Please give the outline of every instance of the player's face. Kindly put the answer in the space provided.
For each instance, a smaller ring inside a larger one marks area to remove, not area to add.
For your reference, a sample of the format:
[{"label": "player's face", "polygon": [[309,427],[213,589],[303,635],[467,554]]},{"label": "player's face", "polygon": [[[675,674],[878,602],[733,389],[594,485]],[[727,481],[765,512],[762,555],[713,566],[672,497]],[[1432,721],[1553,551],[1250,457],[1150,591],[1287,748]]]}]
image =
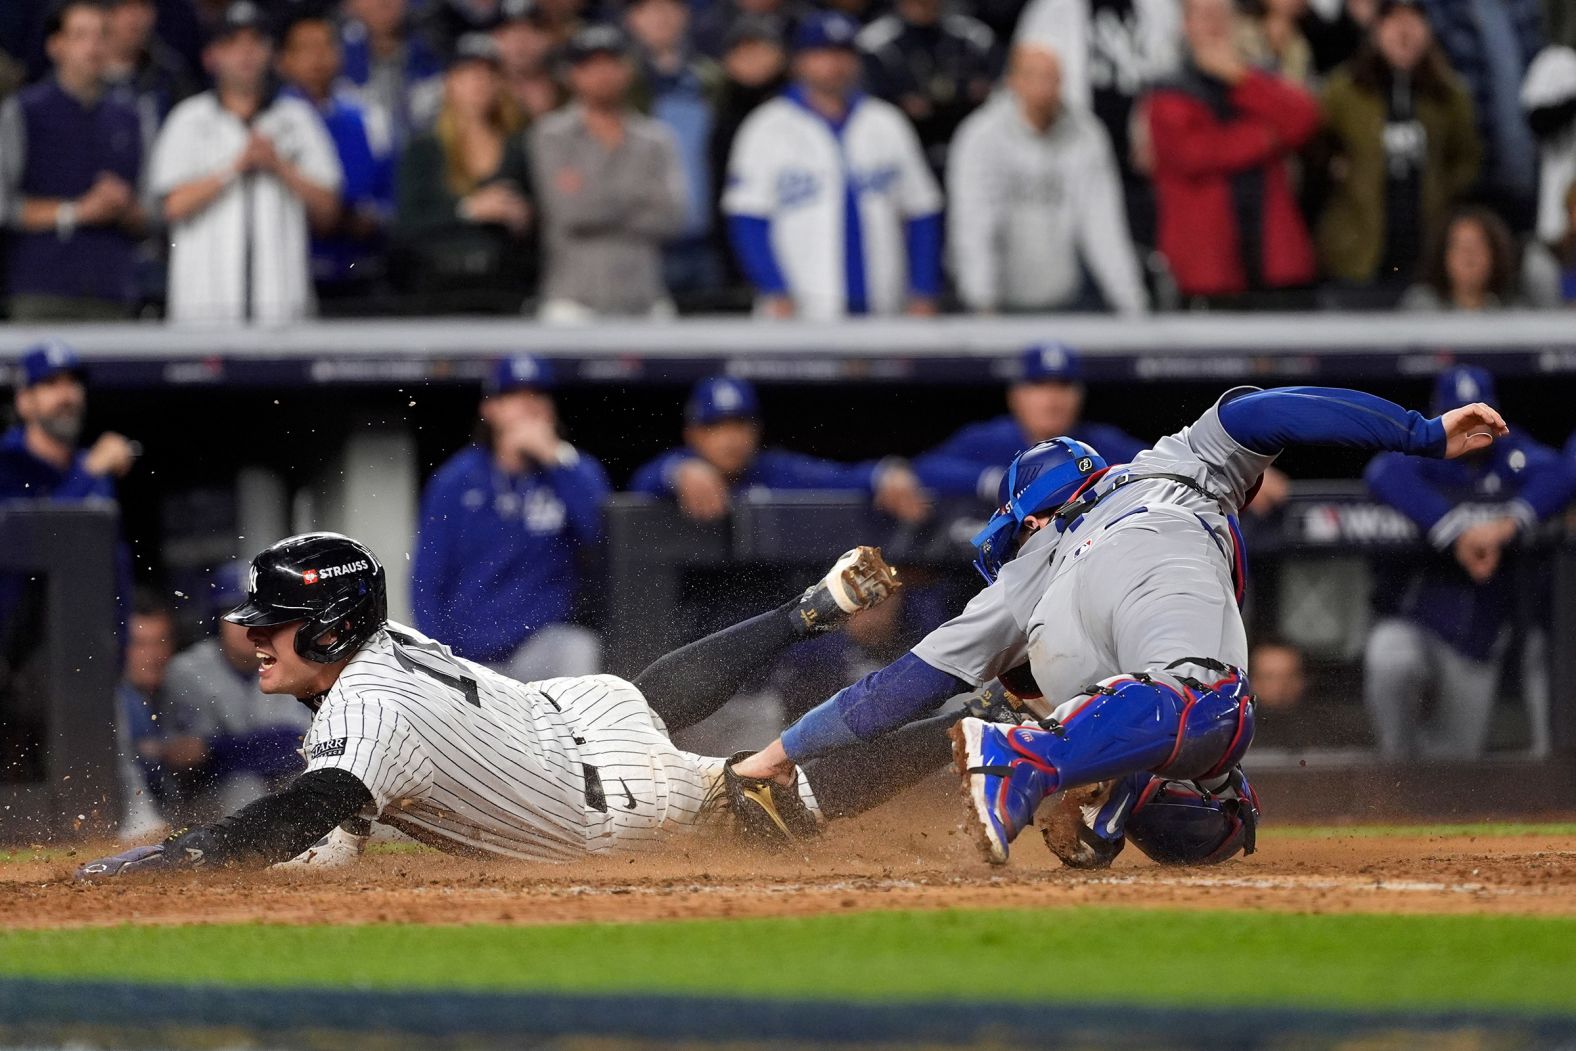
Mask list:
[{"label": "player's face", "polygon": [[1490,285],[1493,267],[1493,254],[1488,233],[1479,221],[1468,219],[1457,220],[1449,230],[1445,267],[1451,288],[1460,292],[1479,293]]},{"label": "player's face", "polygon": [[125,680],[136,688],[150,693],[162,686],[166,667],[174,653],[174,628],[169,618],[161,613],[135,614],[130,619],[127,642]]},{"label": "player's face", "polygon": [[1412,8],[1397,8],[1375,27],[1375,42],[1381,55],[1392,68],[1404,71],[1414,70],[1425,54],[1432,40],[1431,30],[1424,14]]},{"label": "player's face", "polygon": [[692,425],[686,429],[686,438],[692,449],[725,476],[731,477],[742,473],[755,458],[759,445],[759,426],[754,420],[730,419],[707,425]]},{"label": "player's face", "polygon": [[813,91],[839,97],[847,96],[857,84],[860,73],[859,59],[853,51],[841,48],[817,48],[800,53],[794,60],[795,76]]},{"label": "player's face", "polygon": [[1038,442],[1069,433],[1077,423],[1082,409],[1083,390],[1080,384],[1057,381],[1015,384],[1009,391],[1008,402],[1010,411],[1032,442]]},{"label": "player's face", "polygon": [[1301,699],[1305,690],[1305,679],[1301,654],[1291,647],[1276,645],[1264,645],[1255,650],[1250,659],[1249,674],[1255,696],[1260,703],[1269,708],[1285,710],[1295,707]]},{"label": "player's face", "polygon": [[1060,108],[1062,75],[1059,59],[1054,53],[1037,46],[1026,46],[1014,50],[1008,81],[1009,89],[1032,114],[1053,114]]},{"label": "player's face", "polygon": [[86,4],[77,4],[68,10],[59,32],[46,42],[46,49],[51,60],[64,79],[73,83],[97,81],[102,75],[107,56],[106,17],[102,10]]},{"label": "player's face", "polygon": [[296,621],[280,625],[246,628],[246,638],[253,647],[258,666],[258,686],[265,694],[281,694],[304,698],[324,693],[333,683],[344,663],[326,665],[306,660],[297,653],[294,646],[296,635],[304,621]]},{"label": "player's face", "polygon": [[239,31],[210,45],[204,55],[205,61],[217,84],[221,89],[239,92],[256,92],[261,90],[272,58],[271,43],[259,32],[250,29]]},{"label": "player's face", "polygon": [[80,434],[85,407],[85,391],[81,382],[71,373],[61,373],[20,391],[16,399],[18,415],[25,424],[35,425],[56,440],[69,445],[75,444]]},{"label": "player's face", "polygon": [[332,24],[327,21],[305,20],[293,27],[279,56],[278,67],[281,75],[314,97],[325,97],[340,69],[340,55],[338,43]]},{"label": "player's face", "polygon": [[364,24],[373,35],[380,36],[392,35],[400,29],[405,19],[407,6],[404,0],[348,0],[347,9],[351,16]]},{"label": "player's face", "polygon": [[585,104],[598,107],[615,107],[623,103],[632,78],[631,66],[624,58],[611,54],[595,54],[575,64],[570,70],[569,81],[574,95]]}]

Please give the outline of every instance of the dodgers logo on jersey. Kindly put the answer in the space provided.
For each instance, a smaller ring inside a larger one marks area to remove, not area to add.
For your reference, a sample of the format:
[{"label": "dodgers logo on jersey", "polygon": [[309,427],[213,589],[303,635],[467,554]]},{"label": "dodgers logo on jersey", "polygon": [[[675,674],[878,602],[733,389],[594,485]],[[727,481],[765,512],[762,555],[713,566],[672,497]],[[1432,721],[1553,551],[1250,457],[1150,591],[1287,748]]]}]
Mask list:
[{"label": "dodgers logo on jersey", "polygon": [[900,174],[897,166],[889,164],[874,168],[850,172],[849,179],[856,193],[884,194],[888,192],[895,186]]},{"label": "dodgers logo on jersey", "polygon": [[804,169],[789,168],[779,173],[777,180],[776,193],[779,206],[786,209],[800,207],[814,202],[820,195],[820,181],[815,173]]}]

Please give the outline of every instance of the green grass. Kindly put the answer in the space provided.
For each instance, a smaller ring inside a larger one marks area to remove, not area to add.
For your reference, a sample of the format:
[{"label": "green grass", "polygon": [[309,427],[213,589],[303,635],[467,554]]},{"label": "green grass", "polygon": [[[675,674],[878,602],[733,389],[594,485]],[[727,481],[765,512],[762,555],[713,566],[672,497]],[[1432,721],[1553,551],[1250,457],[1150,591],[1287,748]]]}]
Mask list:
[{"label": "green grass", "polygon": [[1243,912],[1062,909],[863,913],[809,918],[527,927],[364,926],[333,929],[253,925],[0,932],[0,975],[238,984],[699,994],[842,999],[1056,999],[1396,1009],[1492,1008],[1576,1013],[1576,919],[1468,916],[1291,915]]},{"label": "green grass", "polygon": [[1291,838],[1344,838],[1431,837],[1450,838],[1528,836],[1576,836],[1576,822],[1480,822],[1445,824],[1422,824],[1410,825],[1376,824],[1305,826],[1277,826],[1271,822],[1260,825],[1259,839],[1280,837]]}]

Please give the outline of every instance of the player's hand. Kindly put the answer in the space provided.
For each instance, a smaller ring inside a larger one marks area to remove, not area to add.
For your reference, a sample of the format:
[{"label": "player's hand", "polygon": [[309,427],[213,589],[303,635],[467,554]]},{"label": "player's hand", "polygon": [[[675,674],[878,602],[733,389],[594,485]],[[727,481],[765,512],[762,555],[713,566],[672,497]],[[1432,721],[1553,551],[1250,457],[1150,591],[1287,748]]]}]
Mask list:
[{"label": "player's hand", "polygon": [[739,775],[764,780],[772,780],[785,785],[792,783],[797,768],[788,756],[779,738],[757,753],[732,763],[733,770]]},{"label": "player's hand", "polygon": [[559,459],[560,440],[553,417],[544,413],[530,413],[522,416],[510,424],[504,435],[504,442],[526,459],[541,465],[555,465]]},{"label": "player's hand", "polygon": [[906,467],[891,467],[882,472],[874,496],[874,503],[877,508],[902,521],[913,523],[922,521],[929,517],[933,507],[930,494],[924,491],[914,473]]},{"label": "player's hand", "polygon": [[791,319],[795,313],[793,302],[788,296],[780,295],[765,296],[761,302],[761,311],[764,316],[775,319]]},{"label": "player's hand", "polygon": [[673,477],[673,484],[681,510],[690,517],[703,521],[712,521],[724,516],[729,512],[730,500],[726,482],[716,468],[699,460],[690,460],[676,467]]},{"label": "player's hand", "polygon": [[1446,437],[1446,459],[1452,459],[1488,448],[1497,439],[1509,435],[1509,428],[1499,413],[1489,405],[1482,403],[1472,403],[1444,413],[1441,417]]},{"label": "player's hand", "polygon": [[107,432],[100,437],[84,457],[83,468],[90,474],[102,477],[106,476],[123,477],[134,464],[137,454],[133,443],[119,433]]},{"label": "player's hand", "polygon": [[940,312],[935,300],[929,297],[915,296],[910,298],[904,311],[908,316],[921,317],[934,317]]},{"label": "player's hand", "polygon": [[80,880],[90,880],[139,874],[166,870],[171,867],[165,855],[164,844],[136,847],[115,855],[85,864],[76,870],[75,877]]},{"label": "player's hand", "polygon": [[1455,557],[1476,584],[1486,583],[1497,572],[1504,548],[1519,534],[1519,524],[1512,518],[1501,518],[1467,527],[1458,537],[1454,546]]}]

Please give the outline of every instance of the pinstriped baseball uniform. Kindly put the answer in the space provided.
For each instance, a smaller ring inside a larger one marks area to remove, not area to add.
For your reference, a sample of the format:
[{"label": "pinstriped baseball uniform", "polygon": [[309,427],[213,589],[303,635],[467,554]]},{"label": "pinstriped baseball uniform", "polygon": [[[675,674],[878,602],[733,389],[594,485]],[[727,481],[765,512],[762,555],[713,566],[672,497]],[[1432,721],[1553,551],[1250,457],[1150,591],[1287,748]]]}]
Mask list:
[{"label": "pinstriped baseball uniform", "polygon": [[365,816],[388,823],[421,841],[452,852],[478,851],[536,860],[568,860],[591,853],[638,849],[656,843],[668,831],[697,824],[710,789],[721,777],[723,760],[682,752],[672,744],[661,721],[632,684],[609,674],[519,683],[481,665],[454,656],[448,648],[410,628],[392,622],[352,658],[320,704],[303,746],[309,770],[339,768],[360,778],[374,798]]}]

